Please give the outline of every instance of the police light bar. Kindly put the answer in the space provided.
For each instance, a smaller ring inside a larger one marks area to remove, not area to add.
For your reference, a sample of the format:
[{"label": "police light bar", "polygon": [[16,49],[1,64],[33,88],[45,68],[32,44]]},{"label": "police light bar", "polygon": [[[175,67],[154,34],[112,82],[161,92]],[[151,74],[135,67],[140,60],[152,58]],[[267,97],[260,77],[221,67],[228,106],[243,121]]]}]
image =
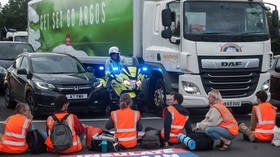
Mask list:
[{"label": "police light bar", "polygon": [[118,71],[120,69],[117,67],[113,67],[113,69],[112,67],[113,71]]}]

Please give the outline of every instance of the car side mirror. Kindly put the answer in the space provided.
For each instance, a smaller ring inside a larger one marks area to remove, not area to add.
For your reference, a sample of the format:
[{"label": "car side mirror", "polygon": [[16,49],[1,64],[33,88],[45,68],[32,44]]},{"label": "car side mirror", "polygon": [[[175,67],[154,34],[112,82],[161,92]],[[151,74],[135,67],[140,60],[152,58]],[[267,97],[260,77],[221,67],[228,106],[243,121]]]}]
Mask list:
[{"label": "car side mirror", "polygon": [[27,70],[25,69],[18,69],[17,72],[17,74],[22,75],[27,75]]}]

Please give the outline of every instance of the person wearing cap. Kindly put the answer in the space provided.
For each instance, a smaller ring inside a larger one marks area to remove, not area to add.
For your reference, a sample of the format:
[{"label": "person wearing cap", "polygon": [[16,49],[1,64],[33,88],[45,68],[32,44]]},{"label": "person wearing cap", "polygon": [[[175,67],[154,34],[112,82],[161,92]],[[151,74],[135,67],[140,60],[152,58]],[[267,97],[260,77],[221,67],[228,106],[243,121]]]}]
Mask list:
[{"label": "person wearing cap", "polygon": [[105,65],[105,73],[106,77],[111,74],[112,71],[115,70],[121,70],[122,66],[123,66],[120,60],[121,60],[120,57],[120,52],[118,47],[114,46],[109,48],[109,54],[110,58],[107,59]]}]

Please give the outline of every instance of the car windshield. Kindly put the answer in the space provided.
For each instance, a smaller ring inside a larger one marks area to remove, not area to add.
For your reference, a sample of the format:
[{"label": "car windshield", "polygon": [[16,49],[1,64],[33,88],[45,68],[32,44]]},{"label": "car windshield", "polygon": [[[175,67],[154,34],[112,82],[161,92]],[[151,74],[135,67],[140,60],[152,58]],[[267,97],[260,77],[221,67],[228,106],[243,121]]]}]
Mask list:
[{"label": "car windshield", "polygon": [[33,71],[34,73],[53,74],[72,73],[82,73],[86,72],[86,71],[82,65],[75,59],[69,56],[52,55],[46,56],[36,56],[31,58],[31,60]]},{"label": "car windshield", "polygon": [[28,42],[28,36],[16,36],[15,39],[15,41],[24,42]]},{"label": "car windshield", "polygon": [[265,11],[263,7],[259,3],[255,3],[247,2],[249,3],[233,2],[199,2],[189,1],[184,3],[184,31],[186,36],[190,35],[197,36],[221,34],[230,35],[261,35],[259,34],[268,35],[268,25],[266,21]]},{"label": "car windshield", "polygon": [[20,54],[24,52],[34,52],[34,51],[31,45],[26,43],[0,43],[0,59],[5,60],[13,60]]}]

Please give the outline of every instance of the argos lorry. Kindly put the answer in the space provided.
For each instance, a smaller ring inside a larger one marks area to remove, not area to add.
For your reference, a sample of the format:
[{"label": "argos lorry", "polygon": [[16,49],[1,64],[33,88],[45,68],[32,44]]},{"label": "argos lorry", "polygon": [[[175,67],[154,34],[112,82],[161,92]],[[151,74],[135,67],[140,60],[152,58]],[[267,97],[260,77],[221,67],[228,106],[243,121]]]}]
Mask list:
[{"label": "argos lorry", "polygon": [[[207,93],[212,89],[219,89],[227,106],[236,107],[249,106],[256,103],[255,94],[258,90],[265,90],[270,95],[269,91],[270,75],[268,71],[272,63],[272,57],[267,11],[262,0],[131,0],[32,0],[28,5],[29,42],[39,51],[70,51],[77,55],[87,65],[92,64],[97,70],[103,70],[102,66],[108,56],[108,49],[111,45],[120,47],[121,55],[134,58],[148,66],[151,74],[148,93],[150,100],[158,107],[160,98],[166,98],[166,93],[176,90],[184,96],[183,107],[208,107]],[[278,25],[278,12],[273,6],[272,25],[277,31]]]}]

